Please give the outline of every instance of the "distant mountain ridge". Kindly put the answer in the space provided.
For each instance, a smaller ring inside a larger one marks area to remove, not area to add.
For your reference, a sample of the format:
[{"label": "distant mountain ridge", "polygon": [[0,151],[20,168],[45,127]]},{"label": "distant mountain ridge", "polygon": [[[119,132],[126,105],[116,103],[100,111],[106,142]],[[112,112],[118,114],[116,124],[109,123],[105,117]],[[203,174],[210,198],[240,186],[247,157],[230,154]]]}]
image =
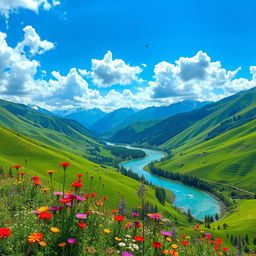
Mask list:
[{"label": "distant mountain ridge", "polygon": [[[146,128],[138,131],[134,128],[134,125],[128,126],[116,132],[111,138],[111,142],[126,143],[133,143],[152,146],[159,146],[165,149],[169,149],[181,146],[189,141],[193,141],[194,144],[204,141],[208,136],[209,131],[209,136],[213,137],[213,133],[212,129],[214,129],[223,122],[235,115],[240,115],[240,111],[244,115],[250,114],[252,117],[256,111],[256,87],[248,91],[244,91],[216,102],[208,104],[191,112],[181,113],[159,121],[150,127],[146,126]],[[215,131],[216,135],[218,132],[216,129]],[[143,123],[140,124],[142,127]]]}]

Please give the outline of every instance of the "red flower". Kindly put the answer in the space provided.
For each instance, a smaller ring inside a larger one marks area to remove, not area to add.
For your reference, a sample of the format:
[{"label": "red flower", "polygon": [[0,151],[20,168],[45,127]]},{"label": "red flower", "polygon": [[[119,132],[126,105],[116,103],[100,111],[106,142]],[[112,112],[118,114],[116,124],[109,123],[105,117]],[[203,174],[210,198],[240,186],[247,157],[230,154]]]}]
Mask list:
[{"label": "red flower", "polygon": [[78,225],[80,228],[85,228],[87,225],[85,223],[81,222],[79,222]]},{"label": "red flower", "polygon": [[51,175],[56,172],[52,170],[50,170],[46,172],[50,175]]},{"label": "red flower", "polygon": [[3,238],[8,238],[11,234],[11,230],[7,228],[0,228],[0,238],[5,239]]},{"label": "red flower", "polygon": [[139,241],[144,241],[144,237],[139,236],[135,236],[134,239],[136,241],[141,242]]},{"label": "red flower", "polygon": [[126,220],[125,219],[125,217],[121,216],[114,216],[114,220],[118,221],[119,222]]},{"label": "red flower", "polygon": [[66,162],[62,162],[64,163],[60,163],[60,166],[65,167],[69,167],[70,165],[70,163]]},{"label": "red flower", "polygon": [[89,211],[84,212],[88,215],[92,213]]},{"label": "red flower", "polygon": [[59,202],[64,204],[68,203],[73,199],[69,198],[63,198],[59,200]]},{"label": "red flower", "polygon": [[229,251],[229,249],[227,248],[222,248],[223,251]]},{"label": "red flower", "polygon": [[17,173],[21,176],[24,176],[25,174],[25,172],[24,172]]},{"label": "red flower", "polygon": [[188,245],[190,243],[186,241],[182,241],[183,246],[184,245]]},{"label": "red flower", "polygon": [[52,214],[47,212],[41,212],[40,214],[39,212],[38,218],[41,219],[48,220],[52,219]]},{"label": "red flower", "polygon": [[19,165],[14,165],[13,168],[15,168],[17,170],[23,166]]},{"label": "red flower", "polygon": [[76,176],[80,178],[83,177],[83,174],[77,174]]},{"label": "red flower", "polygon": [[161,248],[162,246],[163,245],[159,242],[154,242],[150,245],[152,245],[152,247],[157,248]]},{"label": "red flower", "polygon": [[31,180],[35,181],[33,180],[39,180],[41,178],[37,176],[32,176],[31,179]]},{"label": "red flower", "polygon": [[82,183],[72,183],[72,187],[79,188],[81,188],[83,186]]},{"label": "red flower", "polygon": [[85,198],[90,198],[92,196],[90,195],[84,195]]},{"label": "red flower", "polygon": [[105,197],[105,196],[101,198],[104,200],[110,199],[108,198],[110,197]]},{"label": "red flower", "polygon": [[96,193],[91,193],[92,198],[93,197],[96,197]]},{"label": "red flower", "polygon": [[78,178],[80,179],[76,179],[76,183],[77,182],[81,183],[82,181],[82,179]]},{"label": "red flower", "polygon": [[215,251],[216,250],[219,250],[221,248],[218,246],[214,246]]}]

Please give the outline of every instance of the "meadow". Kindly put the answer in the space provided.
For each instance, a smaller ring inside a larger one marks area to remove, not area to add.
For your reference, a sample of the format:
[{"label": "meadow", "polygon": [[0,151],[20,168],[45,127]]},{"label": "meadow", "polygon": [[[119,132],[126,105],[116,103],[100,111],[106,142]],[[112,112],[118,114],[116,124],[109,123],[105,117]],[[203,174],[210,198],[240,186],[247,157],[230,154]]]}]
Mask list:
[{"label": "meadow", "polygon": [[[0,254],[13,256],[32,255],[59,255],[63,256],[74,255],[99,255],[145,256],[170,255],[182,256],[189,255],[194,256],[203,255],[207,256],[224,255],[237,255],[236,248],[228,248],[223,245],[223,239],[210,233],[202,226],[192,223],[189,234],[179,232],[176,225],[171,218],[166,219],[161,213],[157,212],[154,206],[147,201],[148,188],[141,182],[137,188],[136,198],[138,202],[137,207],[128,208],[128,202],[121,198],[114,209],[109,202],[113,199],[105,194],[105,189],[100,178],[83,173],[74,174],[69,162],[63,162],[57,171],[45,171],[49,181],[44,184],[44,180],[37,176],[32,176],[25,172],[21,165],[14,165],[10,174],[1,173],[0,191],[1,197],[0,235],[1,241]],[[57,173],[61,178],[61,188],[56,189],[53,180]],[[66,178],[68,173],[72,176],[73,182],[69,183]]]}]

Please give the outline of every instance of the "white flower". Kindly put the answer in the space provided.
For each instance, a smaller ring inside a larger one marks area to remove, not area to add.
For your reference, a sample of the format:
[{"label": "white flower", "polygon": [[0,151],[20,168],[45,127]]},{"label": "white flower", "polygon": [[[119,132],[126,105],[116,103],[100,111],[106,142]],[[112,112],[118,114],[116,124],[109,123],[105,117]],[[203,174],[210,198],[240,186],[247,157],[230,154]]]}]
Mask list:
[{"label": "white flower", "polygon": [[121,241],[118,245],[121,247],[127,246],[126,245],[126,244],[122,242]]}]

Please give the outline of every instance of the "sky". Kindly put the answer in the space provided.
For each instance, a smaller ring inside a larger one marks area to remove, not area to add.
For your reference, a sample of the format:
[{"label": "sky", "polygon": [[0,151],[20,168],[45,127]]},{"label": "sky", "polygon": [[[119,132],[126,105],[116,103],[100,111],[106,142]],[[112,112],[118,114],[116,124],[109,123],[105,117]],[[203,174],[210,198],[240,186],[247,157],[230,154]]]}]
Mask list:
[{"label": "sky", "polygon": [[216,101],[240,91],[249,89],[256,86],[256,22],[255,18],[256,4],[254,0],[212,1],[196,0],[28,0],[0,0],[0,98],[20,103],[37,105],[50,110],[83,107],[88,109],[96,107],[108,111],[123,107],[144,108],[150,106],[161,106],[184,100]]}]

